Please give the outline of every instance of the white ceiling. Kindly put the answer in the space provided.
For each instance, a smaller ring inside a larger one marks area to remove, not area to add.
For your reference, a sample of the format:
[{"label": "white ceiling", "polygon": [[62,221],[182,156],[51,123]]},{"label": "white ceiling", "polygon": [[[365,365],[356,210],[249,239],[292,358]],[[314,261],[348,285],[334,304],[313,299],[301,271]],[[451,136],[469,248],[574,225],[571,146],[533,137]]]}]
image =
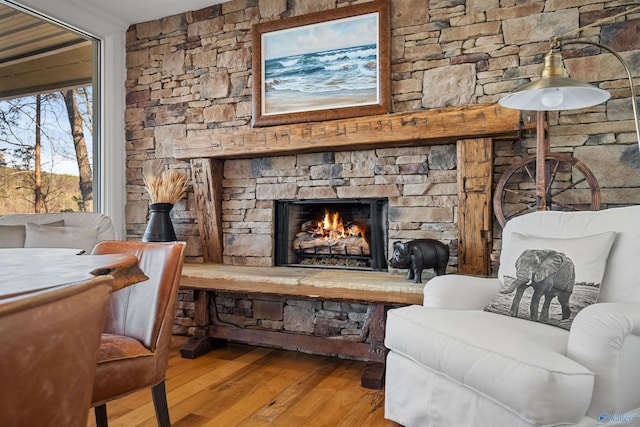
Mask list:
[{"label": "white ceiling", "polygon": [[131,24],[149,21],[169,16],[188,11],[197,10],[209,6],[223,3],[230,0],[83,0],[82,3],[90,8],[102,11],[107,14],[127,23]]},{"label": "white ceiling", "polygon": [[[92,21],[90,26],[95,28],[98,34],[106,26],[113,25],[126,29],[129,25],[153,20],[189,11],[198,10],[210,6],[224,3],[231,0],[4,0],[10,3],[14,2],[44,13],[63,22],[68,22],[70,17],[72,22],[76,16],[85,16]],[[76,24],[80,29],[84,26]]]}]

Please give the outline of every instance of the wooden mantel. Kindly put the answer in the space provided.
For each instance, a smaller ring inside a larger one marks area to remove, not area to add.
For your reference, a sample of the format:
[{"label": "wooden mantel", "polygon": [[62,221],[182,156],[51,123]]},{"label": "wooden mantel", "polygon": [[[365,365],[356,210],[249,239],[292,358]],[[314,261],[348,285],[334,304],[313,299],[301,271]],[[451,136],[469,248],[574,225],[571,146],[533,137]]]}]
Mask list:
[{"label": "wooden mantel", "polygon": [[196,208],[204,262],[222,263],[222,196],[223,160],[230,158],[253,158],[298,153],[458,143],[458,183],[460,200],[458,208],[459,245],[458,268],[460,273],[475,274],[489,274],[492,217],[491,206],[493,167],[493,139],[520,139],[521,128],[520,111],[504,108],[496,104],[465,106],[319,122],[296,124],[250,129],[210,129],[206,135],[174,139],[174,152],[177,159],[190,160]]},{"label": "wooden mantel", "polygon": [[210,129],[205,136],[195,136],[174,139],[174,154],[177,159],[212,158],[247,158],[280,155],[292,153],[347,150],[369,148],[443,144],[462,139],[490,137],[494,138],[518,139],[520,131],[520,111],[504,108],[496,104],[483,104],[463,107],[454,107],[356,118],[248,129]]}]

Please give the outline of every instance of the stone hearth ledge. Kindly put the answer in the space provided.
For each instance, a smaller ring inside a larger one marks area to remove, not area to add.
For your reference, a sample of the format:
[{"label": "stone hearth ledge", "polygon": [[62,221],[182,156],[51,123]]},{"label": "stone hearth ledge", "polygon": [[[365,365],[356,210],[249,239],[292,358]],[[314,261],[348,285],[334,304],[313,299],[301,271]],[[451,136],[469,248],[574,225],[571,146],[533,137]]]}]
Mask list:
[{"label": "stone hearth ledge", "polygon": [[316,298],[328,297],[384,301],[392,303],[403,303],[422,304],[424,284],[417,284],[405,279],[403,274],[384,272],[286,267],[239,266],[220,264],[204,264],[186,263],[183,268],[181,283],[182,288],[205,289],[214,289],[219,291],[274,294]]}]

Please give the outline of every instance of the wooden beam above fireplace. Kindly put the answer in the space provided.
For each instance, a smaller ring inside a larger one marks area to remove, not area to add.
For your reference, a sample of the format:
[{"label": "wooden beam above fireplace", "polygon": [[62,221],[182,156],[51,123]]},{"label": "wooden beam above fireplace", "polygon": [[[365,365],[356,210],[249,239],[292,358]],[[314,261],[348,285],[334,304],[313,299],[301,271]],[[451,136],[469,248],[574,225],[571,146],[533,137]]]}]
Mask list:
[{"label": "wooden beam above fireplace", "polygon": [[392,146],[433,145],[448,143],[461,139],[488,137],[493,138],[518,139],[520,134],[520,111],[501,107],[497,104],[485,104],[463,107],[455,107],[328,121],[276,126],[264,128],[244,129],[213,128],[205,135],[174,139],[174,154],[177,159],[212,158],[245,158],[295,153],[346,150]]}]

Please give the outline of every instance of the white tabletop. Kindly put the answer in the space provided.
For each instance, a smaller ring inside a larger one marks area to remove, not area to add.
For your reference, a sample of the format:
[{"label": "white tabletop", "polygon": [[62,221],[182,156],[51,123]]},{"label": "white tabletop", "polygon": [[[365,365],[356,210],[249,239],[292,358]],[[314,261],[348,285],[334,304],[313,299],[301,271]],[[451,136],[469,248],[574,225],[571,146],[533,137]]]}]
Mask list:
[{"label": "white tabletop", "polygon": [[0,250],[0,298],[5,298],[63,285],[89,280],[97,275],[112,274],[118,270],[127,270],[125,278],[136,277],[132,280],[128,280],[124,283],[119,284],[118,288],[140,281],[141,272],[138,266],[138,260],[134,255],[122,254],[94,255],[77,255],[80,251],[76,249],[28,248],[6,248]]}]

